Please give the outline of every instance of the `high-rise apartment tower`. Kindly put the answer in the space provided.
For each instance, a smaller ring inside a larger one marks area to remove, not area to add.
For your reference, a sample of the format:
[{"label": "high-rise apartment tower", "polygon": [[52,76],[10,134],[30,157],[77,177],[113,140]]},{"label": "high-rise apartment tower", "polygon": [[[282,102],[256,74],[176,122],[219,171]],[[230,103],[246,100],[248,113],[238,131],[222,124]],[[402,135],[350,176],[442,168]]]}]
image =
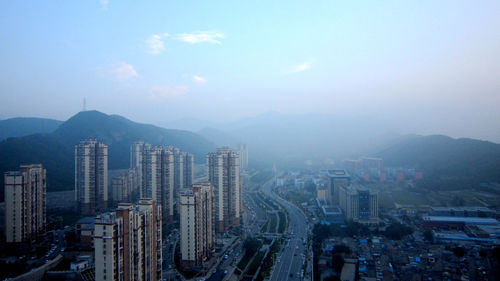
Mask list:
[{"label": "high-rise apartment tower", "polygon": [[33,242],[39,240],[45,234],[46,228],[46,171],[41,164],[33,164],[31,165],[21,165],[19,171],[9,171],[4,174],[5,216],[5,234],[7,243],[16,242]]},{"label": "high-rise apartment tower", "polygon": [[98,211],[106,209],[108,205],[108,146],[93,139],[89,139],[81,142],[75,146],[75,194],[78,210],[84,214],[94,214]]}]

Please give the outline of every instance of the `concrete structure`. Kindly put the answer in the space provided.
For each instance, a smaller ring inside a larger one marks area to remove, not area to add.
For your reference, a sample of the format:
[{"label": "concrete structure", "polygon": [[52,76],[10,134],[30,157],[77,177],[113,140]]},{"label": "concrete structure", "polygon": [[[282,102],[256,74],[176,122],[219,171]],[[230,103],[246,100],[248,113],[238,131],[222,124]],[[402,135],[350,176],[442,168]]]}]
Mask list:
[{"label": "concrete structure", "polygon": [[97,217],[95,223],[94,237],[95,257],[95,280],[161,280],[162,276],[162,231],[161,208],[152,199],[141,199],[137,205],[126,203],[121,203],[115,212],[103,214]]},{"label": "concrete structure", "polygon": [[361,161],[359,160],[345,159],[347,160],[343,160],[342,163],[343,168],[350,172],[350,173],[354,173],[361,169]]},{"label": "concrete structure", "polygon": [[5,234],[7,243],[16,242],[26,242],[30,243],[38,240],[45,234],[46,228],[46,171],[41,164],[34,164],[30,165],[21,165],[19,171],[11,171],[4,174],[5,221]]},{"label": "concrete structure", "polygon": [[78,239],[80,243],[83,247],[92,248],[93,248],[94,233],[95,225],[95,217],[84,217],[76,222],[75,227],[76,232]]},{"label": "concrete structure", "polygon": [[364,157],[362,158],[361,159],[361,165],[363,169],[368,170],[376,170],[381,171],[383,168],[383,159],[381,158],[374,158]]},{"label": "concrete structure", "polygon": [[351,220],[362,223],[373,224],[378,223],[378,193],[362,188],[355,188],[351,186],[341,187],[339,194],[340,207],[343,211],[346,219]]},{"label": "concrete structure", "polygon": [[187,186],[191,186],[194,180],[194,155],[184,152],[177,148],[171,147],[152,146],[151,144],[140,142],[132,143],[130,150],[131,160],[131,168],[136,169],[139,180],[140,191],[141,197],[151,198],[156,201],[162,206],[163,216],[166,222],[170,222],[178,211],[175,207],[177,200],[178,191],[183,189]]},{"label": "concrete structure", "polygon": [[151,198],[158,203],[162,208],[165,223],[172,220],[174,213],[174,192],[173,185],[174,179],[173,175],[174,171],[174,157],[172,151],[158,146],[145,145],[142,154],[142,163],[140,164],[142,173],[141,197]]},{"label": "concrete structure", "polygon": [[183,163],[183,184],[184,184],[183,188],[192,186],[194,182],[194,158],[193,154],[188,153],[184,153],[183,158],[184,156]]},{"label": "concrete structure", "polygon": [[187,187],[189,187],[193,184],[194,178],[194,157],[191,153],[184,152],[177,148],[170,148],[174,154],[174,167],[175,171],[174,176],[174,192],[178,193],[180,191]]},{"label": "concrete structure", "polygon": [[138,195],[139,189],[138,187],[139,181],[137,173],[137,169],[130,169],[126,172],[121,173],[114,177],[111,181],[112,200],[115,202],[132,202]]},{"label": "concrete structure", "polygon": [[108,146],[93,139],[89,139],[81,142],[75,146],[75,199],[77,203],[77,209],[84,214],[94,214],[98,211],[105,210],[108,206]]},{"label": "concrete structure", "polygon": [[344,223],[344,217],[341,210],[338,206],[334,206],[322,205],[321,208],[322,213],[325,221],[329,223],[337,224],[341,224]]},{"label": "concrete structure", "polygon": [[247,144],[243,143],[240,143],[239,146],[240,167],[240,170],[244,171],[245,170],[248,168],[248,148]]},{"label": "concrete structure", "polygon": [[240,179],[239,160],[238,153],[226,147],[217,149],[217,152],[207,154],[208,179],[214,187],[214,212],[213,212],[215,228],[217,232],[222,232],[232,227],[239,226],[240,222],[242,201],[241,194],[242,183]]},{"label": "concrete structure", "polygon": [[141,190],[143,177],[142,173],[143,155],[146,148],[152,146],[141,141],[137,142],[133,143],[130,148],[130,169],[132,169],[136,170],[138,185],[140,192]]},{"label": "concrete structure", "polygon": [[450,229],[464,229],[466,225],[481,226],[481,225],[492,226],[500,226],[500,222],[494,218],[465,217],[438,216],[423,216],[422,218],[424,226],[428,227],[432,227]]},{"label": "concrete structure", "polygon": [[213,199],[213,187],[211,183],[204,183],[200,184],[194,184],[192,188],[188,188],[181,191],[179,195],[180,215],[181,262],[183,267],[190,268],[194,266],[203,267],[204,263],[211,257],[214,251],[213,219],[212,215],[213,209],[212,201]]},{"label": "concrete structure", "polygon": [[432,216],[446,216],[467,217],[496,217],[496,211],[486,207],[476,206],[467,206],[465,207],[431,207],[428,213]]},{"label": "concrete structure", "polygon": [[330,201],[328,200],[330,197],[328,192],[329,190],[327,189],[319,188],[315,191],[317,191],[317,199],[322,200]]},{"label": "concrete structure", "polygon": [[349,174],[344,170],[328,170],[328,198],[327,198],[330,202],[331,205],[339,205],[339,192],[342,187],[346,187],[350,184],[351,178]]}]

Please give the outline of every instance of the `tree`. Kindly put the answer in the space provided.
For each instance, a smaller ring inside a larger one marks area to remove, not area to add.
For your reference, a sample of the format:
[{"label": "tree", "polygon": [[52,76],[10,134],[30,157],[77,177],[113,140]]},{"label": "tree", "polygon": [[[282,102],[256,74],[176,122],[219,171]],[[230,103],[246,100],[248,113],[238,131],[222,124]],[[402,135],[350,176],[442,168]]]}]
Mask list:
[{"label": "tree", "polygon": [[466,252],[465,248],[461,247],[456,247],[452,249],[453,253],[458,257],[461,257],[465,256]]},{"label": "tree", "polygon": [[428,229],[423,232],[423,233],[425,240],[431,243],[434,243],[434,233],[430,230]]},{"label": "tree", "polygon": [[243,247],[247,253],[249,253],[250,256],[256,253],[260,247],[261,246],[261,242],[257,239],[252,237],[248,237],[244,242]]},{"label": "tree", "polygon": [[413,233],[413,229],[411,227],[395,222],[397,223],[393,223],[386,228],[385,234],[388,238],[396,240],[400,240],[401,239],[405,236],[409,235]]},{"label": "tree", "polygon": [[351,250],[347,245],[343,244],[338,244],[336,245],[335,245],[332,252],[333,252],[333,254],[339,253],[338,254],[344,253],[342,254],[350,254],[351,252]]},{"label": "tree", "polygon": [[340,274],[342,270],[343,264],[344,266],[345,261],[341,254],[337,253],[332,256],[332,266],[335,271],[340,275]]}]

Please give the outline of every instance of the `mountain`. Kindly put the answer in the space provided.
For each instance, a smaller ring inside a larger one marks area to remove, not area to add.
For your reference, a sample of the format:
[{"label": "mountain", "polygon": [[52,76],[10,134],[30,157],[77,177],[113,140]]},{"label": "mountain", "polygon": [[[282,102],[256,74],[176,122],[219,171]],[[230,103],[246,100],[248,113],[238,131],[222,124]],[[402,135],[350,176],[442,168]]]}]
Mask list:
[{"label": "mountain", "polygon": [[385,166],[400,166],[414,168],[424,172],[425,182],[421,183],[430,188],[448,189],[455,188],[464,188],[484,182],[500,182],[500,144],[484,141],[464,138],[456,139],[440,135],[433,135],[429,136],[411,136],[373,155],[383,158]]},{"label": "mountain", "polygon": [[6,139],[10,137],[18,137],[25,136],[38,133],[49,133],[54,131],[63,121],[56,120],[52,119],[40,118],[30,118],[22,117],[20,118],[13,118],[4,120],[0,120],[0,140]]},{"label": "mountain", "polygon": [[210,127],[206,127],[196,132],[198,134],[217,145],[217,147],[228,146],[236,149],[241,141],[235,137],[229,134],[224,131]]},{"label": "mountain", "polygon": [[391,133],[385,128],[385,124],[372,118],[354,117],[349,118],[325,114],[286,114],[275,112],[269,112],[250,118],[246,118],[239,121],[225,124],[218,129],[235,139],[248,144],[249,154],[249,160],[251,165],[257,161],[262,165],[271,165],[275,163],[281,167],[302,165],[305,160],[311,160],[315,163],[320,164],[327,159],[341,160],[350,157],[356,157],[377,151],[388,142],[400,135]]},{"label": "mountain", "polygon": [[199,131],[207,127],[212,127],[216,126],[216,123],[204,120],[202,120],[194,118],[182,118],[177,120],[169,121],[165,121],[158,123],[160,126],[173,129],[177,129],[191,131],[196,132],[194,131]]},{"label": "mountain", "polygon": [[[152,125],[136,123],[118,115],[109,115],[96,111],[85,111],[75,115],[62,124],[53,133],[37,134],[16,138],[10,138],[0,142],[0,173],[10,170],[17,170],[20,164],[37,163],[42,163],[47,170],[47,186],[49,191],[74,189],[74,146],[81,140],[88,138],[94,138],[109,145],[109,169],[121,169],[129,167],[129,152],[130,144],[136,141],[141,140],[157,145],[173,145],[183,150],[194,154],[196,163],[204,163],[206,153],[215,150],[215,145],[204,138],[194,133],[180,130],[171,130],[158,127]],[[3,189],[3,176],[0,183]]]}]

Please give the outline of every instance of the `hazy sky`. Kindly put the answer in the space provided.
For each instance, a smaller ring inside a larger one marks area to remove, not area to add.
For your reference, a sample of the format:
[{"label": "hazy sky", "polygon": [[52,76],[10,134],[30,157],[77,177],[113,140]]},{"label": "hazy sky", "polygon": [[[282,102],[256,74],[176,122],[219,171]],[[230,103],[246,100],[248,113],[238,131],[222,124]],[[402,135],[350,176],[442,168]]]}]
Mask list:
[{"label": "hazy sky", "polygon": [[287,113],[318,112],[349,116],[363,116],[387,119],[388,126],[418,133],[437,133],[500,140],[500,1],[279,1],[84,1],[0,1],[0,119],[21,116],[49,117],[64,120],[81,110],[85,96],[88,108],[121,115],[136,121],[156,123],[186,117],[222,121],[251,116],[272,110]]}]

